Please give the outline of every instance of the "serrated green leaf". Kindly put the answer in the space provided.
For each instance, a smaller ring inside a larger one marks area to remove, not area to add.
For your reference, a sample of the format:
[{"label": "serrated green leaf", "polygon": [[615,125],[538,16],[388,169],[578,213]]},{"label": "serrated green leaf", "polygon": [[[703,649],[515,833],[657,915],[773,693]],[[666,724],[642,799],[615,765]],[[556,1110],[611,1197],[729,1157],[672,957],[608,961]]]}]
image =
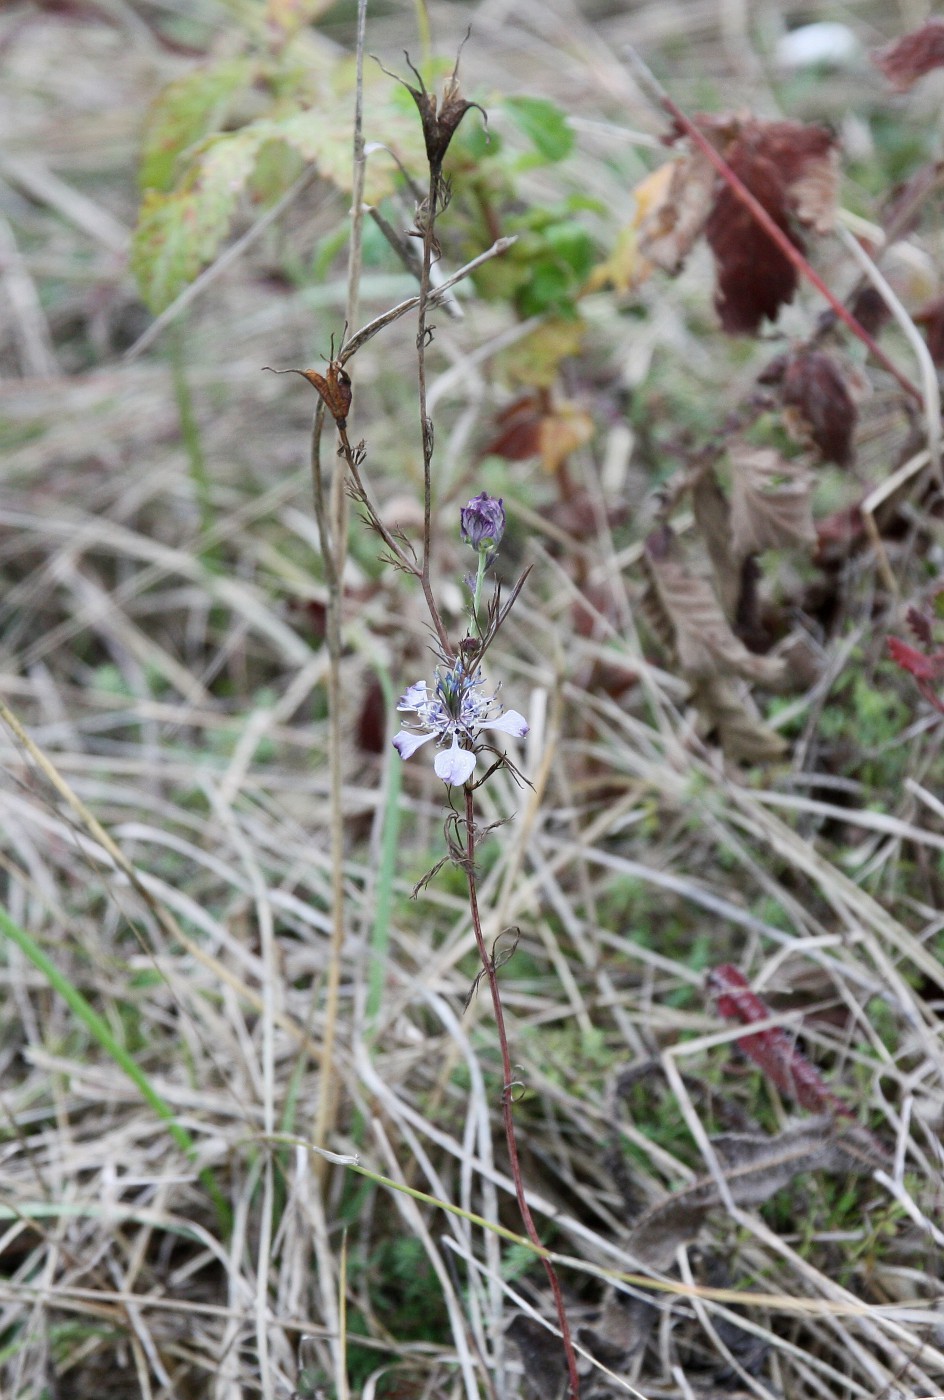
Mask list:
[{"label": "serrated green leaf", "polygon": [[157,314],[166,307],[215,255],[227,233],[239,197],[253,169],[263,136],[255,126],[216,138],[194,162],[183,188],[173,192],[146,191],[132,245],[131,266],[147,305]]},{"label": "serrated green leaf", "polygon": [[506,98],[504,105],[516,123],[533,144],[537,152],[548,162],[556,162],[567,156],[573,148],[575,138],[566,114],[553,103],[545,99],[522,97]]},{"label": "serrated green leaf", "polygon": [[146,122],[139,178],[141,189],[166,191],[171,188],[179,156],[198,141],[219,128],[239,93],[249,88],[255,75],[256,64],[248,58],[230,58],[198,68],[167,86],[153,105]]},{"label": "serrated green leaf", "polygon": [[[352,188],[351,112],[347,103],[337,103],[330,111],[310,110],[300,111],[270,123],[272,137],[286,142],[306,160],[315,164],[322,177],[347,194]],[[412,114],[388,107],[383,114],[383,144],[394,148],[406,165],[417,165],[422,158],[420,127]],[[367,160],[364,195],[366,203],[375,204],[392,193],[398,181],[398,169],[391,156],[382,150],[371,152]],[[373,126],[377,125],[377,113],[371,113]]]}]

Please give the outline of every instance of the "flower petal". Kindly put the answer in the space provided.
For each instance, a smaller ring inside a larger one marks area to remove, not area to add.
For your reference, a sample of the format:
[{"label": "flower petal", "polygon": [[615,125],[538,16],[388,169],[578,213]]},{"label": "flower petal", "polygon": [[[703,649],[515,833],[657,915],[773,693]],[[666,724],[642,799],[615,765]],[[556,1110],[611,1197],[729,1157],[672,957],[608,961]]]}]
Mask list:
[{"label": "flower petal", "polygon": [[398,711],[416,710],[427,701],[427,684],[424,679],[409,686],[398,702],[397,707]]},{"label": "flower petal", "polygon": [[526,736],[529,731],[530,726],[521,714],[514,710],[508,710],[494,719],[483,722],[480,727],[497,730],[519,738]]},{"label": "flower petal", "polygon": [[401,729],[391,742],[403,760],[410,758],[420,747],[434,737],[434,732],[415,732]]},{"label": "flower petal", "polygon": [[470,751],[459,747],[457,736],[454,734],[451,749],[440,751],[434,762],[435,773],[449,786],[463,786],[472,775],[476,765],[476,755]]}]

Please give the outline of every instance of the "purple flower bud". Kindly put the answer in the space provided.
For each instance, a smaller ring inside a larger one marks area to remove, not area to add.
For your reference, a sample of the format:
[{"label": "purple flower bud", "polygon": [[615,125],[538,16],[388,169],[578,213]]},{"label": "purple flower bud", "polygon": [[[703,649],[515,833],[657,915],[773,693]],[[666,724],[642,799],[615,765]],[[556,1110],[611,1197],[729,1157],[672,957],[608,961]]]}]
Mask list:
[{"label": "purple flower bud", "polygon": [[461,538],[480,554],[486,554],[489,564],[493,559],[504,534],[506,519],[502,499],[492,497],[483,491],[460,510],[460,528]]}]

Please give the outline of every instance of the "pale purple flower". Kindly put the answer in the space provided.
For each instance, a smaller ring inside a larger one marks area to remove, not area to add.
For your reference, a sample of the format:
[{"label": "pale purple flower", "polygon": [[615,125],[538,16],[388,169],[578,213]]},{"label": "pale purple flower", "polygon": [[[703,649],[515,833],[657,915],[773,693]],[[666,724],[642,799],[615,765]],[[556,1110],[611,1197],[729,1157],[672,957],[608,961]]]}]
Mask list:
[{"label": "pale purple flower", "polygon": [[523,716],[513,710],[504,711],[497,699],[497,691],[488,697],[482,693],[482,670],[468,672],[460,659],[445,673],[436,672],[435,684],[431,689],[424,680],[409,686],[398,703],[398,711],[415,714],[415,721],[406,722],[392,742],[403,760],[407,759],[429,740],[434,739],[441,748],[434,762],[435,772],[448,786],[462,786],[471,778],[476,766],[477,756],[473,751],[482,730],[493,730],[521,738],[527,734],[529,727]]},{"label": "pale purple flower", "polygon": [[486,556],[486,566],[493,561],[504,534],[506,519],[502,498],[493,498],[483,491],[460,510],[460,533],[463,540],[479,553]]}]

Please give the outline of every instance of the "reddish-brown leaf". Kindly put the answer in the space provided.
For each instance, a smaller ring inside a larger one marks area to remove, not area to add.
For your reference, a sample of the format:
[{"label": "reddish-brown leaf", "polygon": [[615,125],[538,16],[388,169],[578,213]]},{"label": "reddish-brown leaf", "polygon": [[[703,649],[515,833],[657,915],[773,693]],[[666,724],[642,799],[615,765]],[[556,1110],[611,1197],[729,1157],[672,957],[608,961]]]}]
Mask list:
[{"label": "reddish-brown leaf", "polygon": [[874,337],[890,318],[891,313],[881,293],[875,287],[867,286],[862,288],[856,296],[850,308],[852,314],[864,330]]},{"label": "reddish-brown leaf", "polygon": [[[738,1038],[737,1044],[766,1074],[778,1089],[810,1111],[828,1111],[850,1118],[854,1117],[850,1110],[827,1086],[812,1063],[797,1049],[791,1037],[782,1028],[775,1027]],[[773,1014],[769,1006],[753,992],[741,971],[730,963],[711,968],[707,976],[707,985],[713,996],[719,1013],[727,1019],[752,1024],[770,1019]]]},{"label": "reddish-brown leaf", "polygon": [[504,408],[498,417],[499,431],[486,447],[486,452],[513,460],[524,460],[539,455],[545,470],[555,474],[571,454],[590,440],[594,430],[593,422],[588,413],[576,404],[564,400],[552,405],[550,395],[540,390],[522,396]]},{"label": "reddish-brown leaf", "polygon": [[933,637],[931,625],[929,618],[913,606],[908,609],[906,620],[916,639],[926,648],[930,649],[933,645]]},{"label": "reddish-brown leaf", "polygon": [[[723,152],[731,168],[801,253],[806,249],[797,224],[825,233],[834,225],[839,162],[833,137],[826,128],[798,123],[744,121],[736,138]],[[716,302],[724,329],[733,333],[756,333],[764,319],[775,320],[782,305],[791,302],[797,285],[797,270],[760,226],[730,187],[722,187],[704,232],[717,261],[718,277]]]},{"label": "reddish-brown leaf", "polygon": [[485,449],[485,453],[503,457],[508,460],[525,460],[538,454],[540,426],[542,411],[537,395],[527,394],[513,401],[501,410],[496,420],[498,430]]},{"label": "reddish-brown leaf", "polygon": [[929,20],[920,28],[872,54],[872,60],[896,90],[905,91],[911,88],[917,80],[937,67],[944,66],[944,19]]},{"label": "reddish-brown leaf", "polygon": [[816,350],[805,350],[792,357],[785,373],[783,383],[783,402],[786,409],[788,425],[801,440],[808,439],[816,446],[824,459],[845,467],[850,465],[853,455],[853,440],[858,411],[840,367],[827,353]]},{"label": "reddish-brown leaf", "polygon": [[[725,332],[756,334],[765,318],[774,322],[782,306],[792,301],[798,281],[797,271],[729,186],[722,188],[704,230],[717,264],[717,286],[715,302]],[[748,144],[739,142],[727,157],[732,170],[802,253],[805,246],[799,235],[791,231],[787,195],[781,174],[770,160]]]}]

